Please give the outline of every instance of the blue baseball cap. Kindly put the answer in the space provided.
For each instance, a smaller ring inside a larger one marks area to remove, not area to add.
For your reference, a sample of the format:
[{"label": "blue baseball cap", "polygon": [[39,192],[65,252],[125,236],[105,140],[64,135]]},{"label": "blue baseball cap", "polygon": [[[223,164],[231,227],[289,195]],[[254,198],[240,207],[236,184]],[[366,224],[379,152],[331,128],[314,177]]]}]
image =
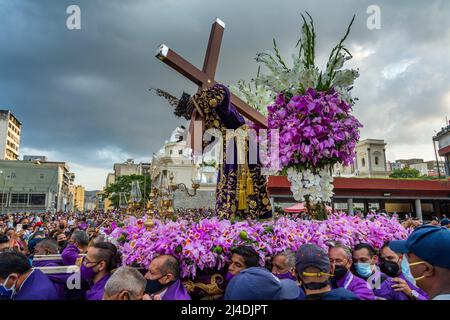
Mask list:
[{"label": "blue baseball cap", "polygon": [[296,269],[298,274],[302,274],[307,267],[314,267],[318,268],[322,272],[330,273],[330,267],[331,269],[329,257],[327,252],[318,246],[314,244],[304,244],[299,247],[296,253]]},{"label": "blue baseball cap", "polygon": [[252,267],[243,270],[238,275],[234,276],[227,286],[224,297],[224,300],[281,300],[282,286],[281,281],[269,271],[267,269],[259,267]]},{"label": "blue baseball cap", "polygon": [[395,252],[404,254],[409,253],[413,253],[421,259],[429,263],[434,266],[450,269],[450,254],[448,254],[450,246],[450,230],[444,227],[426,225],[417,228],[411,233],[407,240],[398,240],[389,242],[389,247]]}]

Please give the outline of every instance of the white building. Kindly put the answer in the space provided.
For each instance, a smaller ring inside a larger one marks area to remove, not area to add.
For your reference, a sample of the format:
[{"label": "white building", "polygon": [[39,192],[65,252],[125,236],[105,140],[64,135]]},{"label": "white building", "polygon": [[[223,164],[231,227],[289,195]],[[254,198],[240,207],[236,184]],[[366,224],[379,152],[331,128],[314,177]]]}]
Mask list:
[{"label": "white building", "polygon": [[69,168],[67,164],[63,162],[16,161],[0,160],[0,201],[2,213],[13,212],[28,212],[59,211],[68,211],[73,208],[74,195],[71,191],[74,178],[74,174],[69,172]]},{"label": "white building", "polygon": [[[152,184],[156,186],[165,171],[169,175],[173,175],[173,183],[180,184],[184,184],[192,193],[192,181],[193,177],[197,172],[192,157],[192,150],[186,146],[186,141],[180,139],[183,129],[178,127],[172,134],[170,141],[166,141],[163,147],[152,158],[150,174],[152,180]],[[196,196],[190,197],[184,192],[180,190],[175,191],[174,204],[175,207],[192,208],[206,207],[213,208],[215,201],[215,192],[217,181],[217,177],[218,171],[216,166],[203,164],[201,167],[201,181],[200,186],[197,190]],[[213,157],[208,155],[202,160],[213,165]]]},{"label": "white building", "polygon": [[[438,145],[437,150],[437,154],[441,157],[444,159],[444,166],[445,172],[442,174],[446,176],[446,177],[450,177],[450,120],[447,126],[442,128],[441,131],[436,134],[437,135],[433,137],[433,143],[437,142]],[[436,149],[436,144],[435,147]]]},{"label": "white building", "polygon": [[16,117],[8,110],[0,110],[0,159],[5,160],[19,160],[19,152],[21,131],[22,125]]},{"label": "white building", "polygon": [[356,157],[354,163],[350,166],[345,167],[341,165],[336,165],[334,168],[334,176],[351,177],[355,176],[370,177],[385,177],[389,176],[391,168],[388,169],[386,155],[386,144],[384,140],[376,139],[367,139],[359,142],[356,146],[355,151]]},{"label": "white building", "polygon": [[[186,147],[186,141],[168,141],[159,152],[155,154],[152,160],[150,173],[153,183],[158,183],[161,173],[165,170],[174,177],[173,182],[176,183],[184,183],[189,188],[191,187],[194,170],[194,165],[191,158],[191,149]],[[202,167],[202,176],[199,191],[214,191],[217,177],[217,170],[215,167],[207,166]]]}]

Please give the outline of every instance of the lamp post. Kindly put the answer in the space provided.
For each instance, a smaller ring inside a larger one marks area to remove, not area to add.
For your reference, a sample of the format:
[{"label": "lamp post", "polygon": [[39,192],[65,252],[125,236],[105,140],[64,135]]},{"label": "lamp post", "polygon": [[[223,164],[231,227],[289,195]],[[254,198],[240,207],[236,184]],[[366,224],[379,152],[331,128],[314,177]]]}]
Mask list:
[{"label": "lamp post", "polygon": [[174,195],[174,191],[179,190],[185,192],[190,197],[196,196],[197,190],[200,186],[202,179],[203,170],[201,165],[193,164],[193,167],[191,179],[193,192],[190,192],[187,186],[183,183],[175,183],[173,173],[169,173],[168,170],[162,170],[160,174],[159,182],[152,187],[147,206],[147,219],[144,225],[145,225],[148,230],[154,226],[153,217],[154,210],[156,211],[164,218],[170,217],[174,214],[173,201]]}]

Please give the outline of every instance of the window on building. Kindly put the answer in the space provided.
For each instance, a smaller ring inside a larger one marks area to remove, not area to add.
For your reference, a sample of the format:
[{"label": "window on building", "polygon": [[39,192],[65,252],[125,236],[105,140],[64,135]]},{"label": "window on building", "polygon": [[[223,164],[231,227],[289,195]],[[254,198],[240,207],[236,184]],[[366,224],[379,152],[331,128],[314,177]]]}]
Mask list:
[{"label": "window on building", "polygon": [[12,178],[16,178],[16,176],[15,172],[11,172],[10,178],[11,177]]},{"label": "window on building", "polygon": [[27,204],[28,202],[28,194],[24,194],[15,193],[11,194],[11,205],[20,205]]},{"label": "window on building", "polygon": [[183,151],[184,150],[180,150],[178,151],[179,155],[182,155]]},{"label": "window on building", "polygon": [[362,167],[365,167],[365,160],[363,157],[361,161],[362,161]]},{"label": "window on building", "polygon": [[40,179],[44,179],[44,174],[41,173],[40,175]]},{"label": "window on building", "polygon": [[7,194],[1,193],[0,194],[0,203],[5,204],[6,204],[7,196]]},{"label": "window on building", "polygon": [[30,205],[35,206],[41,206],[45,205],[46,194],[30,194],[30,202],[29,200]]},{"label": "window on building", "polygon": [[378,165],[379,163],[379,158],[377,157],[375,157],[375,165]]},{"label": "window on building", "polygon": [[173,153],[173,150],[170,150],[170,155],[174,154]]}]

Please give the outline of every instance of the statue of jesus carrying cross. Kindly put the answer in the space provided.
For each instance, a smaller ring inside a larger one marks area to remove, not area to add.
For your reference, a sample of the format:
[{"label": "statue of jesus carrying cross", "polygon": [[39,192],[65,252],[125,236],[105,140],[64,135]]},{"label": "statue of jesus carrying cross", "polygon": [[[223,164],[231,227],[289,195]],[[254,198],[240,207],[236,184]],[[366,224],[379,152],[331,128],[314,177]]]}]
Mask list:
[{"label": "statue of jesus carrying cross", "polygon": [[[203,70],[203,73],[163,44],[160,48],[157,57],[199,85],[199,90],[193,97],[185,93],[180,100],[159,89],[157,91],[158,95],[165,97],[175,108],[175,114],[191,120],[190,132],[190,144],[194,152],[204,148],[206,144],[194,138],[194,125],[201,120],[201,132],[210,129],[216,129],[220,131],[223,137],[227,137],[227,129],[233,129],[244,134],[248,131],[248,127],[243,116],[263,129],[267,127],[265,117],[232,94],[227,87],[214,81],[215,70],[217,65],[224,25],[220,19],[216,19],[212,28]],[[216,191],[216,214],[221,218],[245,217],[256,218],[270,218],[272,214],[272,207],[267,192],[267,178],[261,174],[261,167],[260,163],[250,164],[247,157],[249,145],[247,140],[232,135],[232,139],[236,138],[237,144],[227,140],[223,145],[223,162],[220,166]],[[234,148],[233,161],[226,161],[227,146]]]}]

